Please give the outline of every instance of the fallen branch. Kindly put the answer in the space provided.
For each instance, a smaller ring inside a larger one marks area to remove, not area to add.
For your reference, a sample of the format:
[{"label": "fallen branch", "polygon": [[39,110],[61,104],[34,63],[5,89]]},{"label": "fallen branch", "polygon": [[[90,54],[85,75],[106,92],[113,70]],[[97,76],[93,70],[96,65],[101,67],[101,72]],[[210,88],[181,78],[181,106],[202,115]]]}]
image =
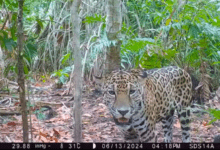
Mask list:
[{"label": "fallen branch", "polygon": [[0,110],[0,116],[11,115],[21,115],[21,113],[17,111],[12,112],[12,111],[9,112],[4,110]]}]

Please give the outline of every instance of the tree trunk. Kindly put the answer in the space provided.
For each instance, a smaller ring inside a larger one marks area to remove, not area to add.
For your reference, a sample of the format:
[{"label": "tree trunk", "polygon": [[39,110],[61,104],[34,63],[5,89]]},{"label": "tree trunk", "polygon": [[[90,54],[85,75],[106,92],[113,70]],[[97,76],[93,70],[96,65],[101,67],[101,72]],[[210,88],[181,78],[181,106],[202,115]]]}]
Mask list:
[{"label": "tree trunk", "polygon": [[201,96],[199,104],[205,105],[203,104],[208,101],[210,98],[210,93],[211,93],[209,88],[210,84],[211,78],[208,73],[206,68],[208,67],[207,63],[203,61],[202,60],[201,58],[201,63],[200,70],[201,76],[200,81],[202,85],[202,89]]},{"label": "tree trunk", "polygon": [[107,3],[107,15],[106,24],[107,36],[109,41],[117,41],[116,44],[116,45],[111,44],[108,48],[107,46],[106,57],[106,59],[104,73],[107,74],[114,70],[116,70],[120,68],[120,62],[121,64],[120,55],[120,49],[121,43],[118,39],[119,35],[119,31],[121,30],[122,23],[121,4],[121,0],[108,0]]},{"label": "tree trunk", "polygon": [[0,48],[0,79],[3,78],[4,63],[3,54],[1,47]]},{"label": "tree trunk", "polygon": [[72,6],[71,12],[72,22],[73,38],[74,56],[74,75],[75,73],[74,79],[75,85],[74,83],[75,88],[74,97],[74,115],[75,123],[74,132],[74,136],[75,142],[81,142],[82,138],[82,132],[81,113],[81,107],[82,89],[82,58],[80,48],[80,20],[79,16],[78,11],[81,1],[82,0],[74,0]]},{"label": "tree trunk", "polygon": [[23,39],[24,41],[23,34],[23,6],[24,0],[18,0],[19,5],[18,14],[18,23],[17,27],[18,27],[17,31],[17,35],[18,39],[17,38],[18,50],[18,65],[17,63],[18,69],[18,80],[17,82],[19,86],[19,94],[21,106],[21,110],[23,126],[23,142],[28,143],[28,125],[27,114],[27,110],[25,96],[25,85],[24,72],[23,55]]}]

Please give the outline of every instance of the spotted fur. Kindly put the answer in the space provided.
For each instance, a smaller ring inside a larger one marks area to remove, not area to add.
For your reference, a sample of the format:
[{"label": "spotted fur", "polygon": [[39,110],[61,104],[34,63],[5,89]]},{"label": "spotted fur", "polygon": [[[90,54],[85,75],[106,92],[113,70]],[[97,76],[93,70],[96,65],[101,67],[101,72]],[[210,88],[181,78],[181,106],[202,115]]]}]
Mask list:
[{"label": "spotted fur", "polygon": [[164,135],[164,142],[172,142],[172,130],[174,119],[173,115],[175,110],[177,111],[178,117],[180,120],[182,131],[182,142],[190,142],[190,111],[189,107],[191,104],[192,98],[192,84],[191,79],[188,73],[184,70],[178,67],[174,66],[170,66],[168,67],[143,71],[133,70],[129,72],[125,71],[115,71],[108,75],[104,79],[104,83],[102,88],[105,102],[109,109],[113,117],[116,124],[124,135],[125,140],[131,140],[134,142],[155,142],[155,126],[157,122],[162,121],[163,125]]}]

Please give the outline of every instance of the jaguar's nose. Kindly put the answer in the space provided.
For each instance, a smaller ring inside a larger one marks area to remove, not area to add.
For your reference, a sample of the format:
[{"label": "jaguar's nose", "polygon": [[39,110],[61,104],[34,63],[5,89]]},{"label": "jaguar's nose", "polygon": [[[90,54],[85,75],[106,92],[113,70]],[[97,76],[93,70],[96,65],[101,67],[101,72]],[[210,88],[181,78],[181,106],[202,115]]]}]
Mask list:
[{"label": "jaguar's nose", "polygon": [[130,111],[128,110],[118,110],[119,113],[123,116],[124,116]]}]

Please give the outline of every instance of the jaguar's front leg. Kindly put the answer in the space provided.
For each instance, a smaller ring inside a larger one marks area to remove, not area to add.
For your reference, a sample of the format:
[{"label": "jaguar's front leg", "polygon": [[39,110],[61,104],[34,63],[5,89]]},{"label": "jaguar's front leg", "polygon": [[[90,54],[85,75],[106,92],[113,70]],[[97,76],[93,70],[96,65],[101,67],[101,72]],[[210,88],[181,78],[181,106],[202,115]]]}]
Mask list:
[{"label": "jaguar's front leg", "polygon": [[154,128],[154,124],[149,122],[147,116],[146,118],[144,117],[139,117],[141,118],[136,118],[138,119],[134,120],[134,126],[133,126],[135,131],[137,131],[140,138],[140,141],[145,143],[154,142],[155,142],[155,137],[156,139]]},{"label": "jaguar's front leg", "polygon": [[140,142],[139,136],[137,132],[136,132],[132,126],[129,126],[125,128],[126,127],[121,127],[119,126],[120,131],[123,133],[125,141],[127,142],[138,143]]}]

